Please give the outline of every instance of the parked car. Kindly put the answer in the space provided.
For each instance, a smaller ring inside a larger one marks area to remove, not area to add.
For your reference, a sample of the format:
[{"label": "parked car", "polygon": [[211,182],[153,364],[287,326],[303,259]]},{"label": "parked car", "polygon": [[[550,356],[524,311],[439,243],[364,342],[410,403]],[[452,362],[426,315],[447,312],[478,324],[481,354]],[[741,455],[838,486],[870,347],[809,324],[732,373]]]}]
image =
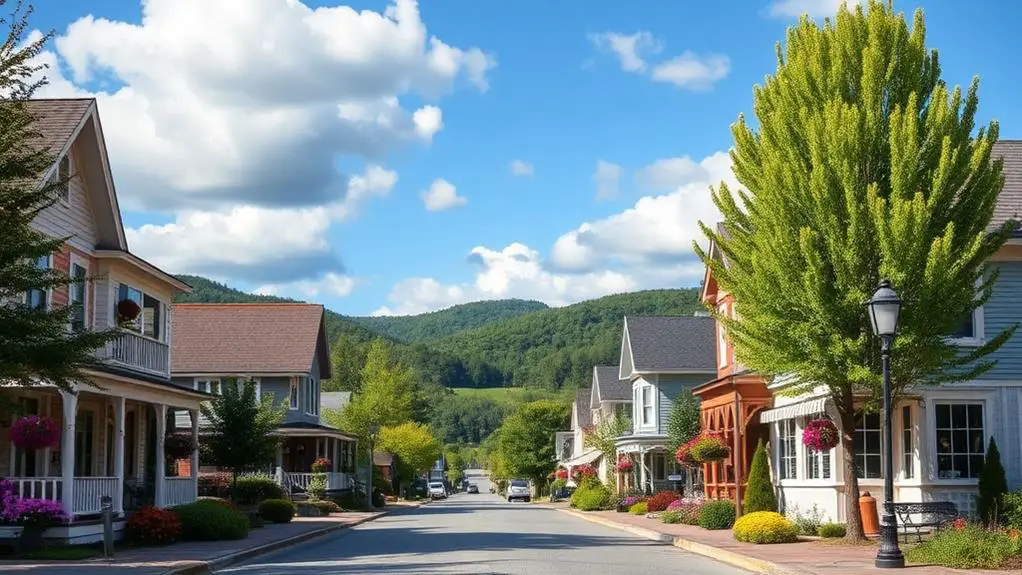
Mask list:
[{"label": "parked car", "polygon": [[510,481],[507,490],[507,498],[508,502],[512,502],[517,499],[527,502],[531,501],[531,496],[528,483],[526,480],[516,479]]},{"label": "parked car", "polygon": [[467,488],[467,493],[470,494],[478,494],[479,492],[478,486],[474,484],[469,484]]},{"label": "parked car", "polygon": [[447,499],[447,491],[445,485],[441,482],[435,481],[429,483],[429,495],[430,499]]}]

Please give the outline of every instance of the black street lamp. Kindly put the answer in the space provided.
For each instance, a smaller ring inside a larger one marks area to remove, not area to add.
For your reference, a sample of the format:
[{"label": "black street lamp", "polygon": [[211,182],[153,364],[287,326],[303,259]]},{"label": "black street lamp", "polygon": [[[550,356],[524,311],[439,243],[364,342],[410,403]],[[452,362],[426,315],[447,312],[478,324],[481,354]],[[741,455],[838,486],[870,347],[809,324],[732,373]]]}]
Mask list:
[{"label": "black street lamp", "polygon": [[897,330],[902,301],[892,288],[889,280],[882,280],[871,298],[866,304],[874,334],[882,339],[881,353],[882,361],[884,425],[883,431],[884,449],[884,502],[881,520],[881,545],[875,559],[875,567],[880,568],[903,568],[905,564],[904,557],[899,547],[893,497],[893,480],[892,397],[889,356]]}]

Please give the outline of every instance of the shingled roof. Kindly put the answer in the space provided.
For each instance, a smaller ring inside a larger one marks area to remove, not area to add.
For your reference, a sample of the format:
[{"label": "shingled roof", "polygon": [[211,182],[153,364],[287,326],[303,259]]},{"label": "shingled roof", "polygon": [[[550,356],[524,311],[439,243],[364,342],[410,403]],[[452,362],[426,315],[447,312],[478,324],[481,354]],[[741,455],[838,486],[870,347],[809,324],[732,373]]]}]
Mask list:
[{"label": "shingled roof", "polygon": [[326,380],[332,376],[329,354],[323,322],[324,308],[319,304],[261,303],[257,304],[177,304],[173,306],[172,325],[172,374],[282,374],[309,373],[318,349],[320,377]]},{"label": "shingled roof", "polygon": [[599,408],[599,403],[605,401],[630,401],[632,396],[632,384],[630,380],[619,378],[620,366],[595,366],[594,371],[592,400],[589,406],[594,409]]},{"label": "shingled roof", "polygon": [[1004,186],[998,198],[991,224],[992,227],[996,227],[1011,219],[1022,221],[1022,140],[1000,140],[994,144],[993,154],[1003,159]]},{"label": "shingled roof", "polygon": [[72,136],[82,123],[86,114],[95,104],[95,99],[42,99],[26,101],[26,108],[35,119],[33,128],[39,132],[42,137],[41,145],[52,154],[57,155],[68,145]]},{"label": "shingled roof", "polygon": [[686,371],[701,372],[714,370],[716,365],[715,334],[715,320],[711,317],[683,316],[634,316],[625,318],[624,343],[630,347],[622,352],[630,352],[634,372],[682,372]]},{"label": "shingled roof", "polygon": [[590,400],[592,392],[591,388],[587,387],[577,391],[573,406],[573,408],[576,412],[577,424],[579,428],[584,428],[592,425],[592,413],[590,405]]}]

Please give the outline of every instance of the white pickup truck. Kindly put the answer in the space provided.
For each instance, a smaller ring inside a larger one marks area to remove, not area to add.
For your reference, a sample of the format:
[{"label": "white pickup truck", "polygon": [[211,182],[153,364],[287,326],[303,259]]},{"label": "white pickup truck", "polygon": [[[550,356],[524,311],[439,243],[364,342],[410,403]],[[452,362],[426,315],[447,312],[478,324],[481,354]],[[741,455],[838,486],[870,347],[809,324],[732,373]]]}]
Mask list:
[{"label": "white pickup truck", "polygon": [[428,492],[430,499],[446,499],[447,493],[445,485],[441,482],[430,482],[428,485]]}]

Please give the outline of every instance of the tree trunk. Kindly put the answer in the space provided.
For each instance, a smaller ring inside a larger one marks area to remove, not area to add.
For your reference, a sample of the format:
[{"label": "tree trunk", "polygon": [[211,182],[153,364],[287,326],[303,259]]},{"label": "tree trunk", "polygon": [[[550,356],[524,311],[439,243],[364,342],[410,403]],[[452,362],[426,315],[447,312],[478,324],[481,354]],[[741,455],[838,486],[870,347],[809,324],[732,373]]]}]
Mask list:
[{"label": "tree trunk", "polygon": [[843,449],[843,467],[845,491],[846,540],[856,542],[865,540],[861,515],[859,507],[859,490],[853,438],[856,423],[854,413],[852,393],[850,387],[842,396],[839,406],[841,413],[841,442]]}]

